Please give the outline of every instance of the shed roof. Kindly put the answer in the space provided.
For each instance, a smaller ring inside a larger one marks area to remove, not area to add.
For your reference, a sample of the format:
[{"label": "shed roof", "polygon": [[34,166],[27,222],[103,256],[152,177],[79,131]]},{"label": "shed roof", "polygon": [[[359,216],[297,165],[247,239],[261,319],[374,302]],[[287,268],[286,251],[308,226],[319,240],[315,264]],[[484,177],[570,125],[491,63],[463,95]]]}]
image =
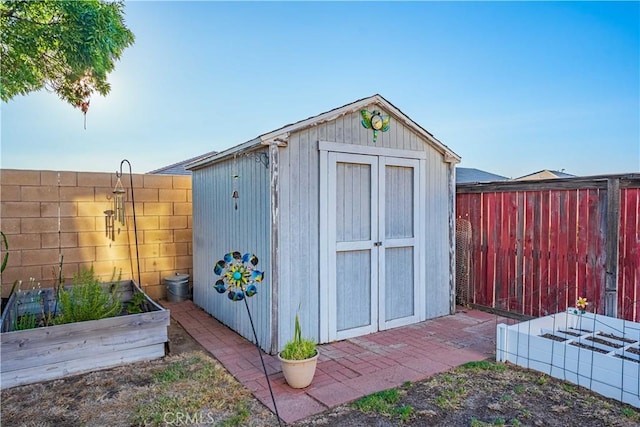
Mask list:
[{"label": "shed roof", "polygon": [[191,171],[186,169],[186,165],[200,159],[208,157],[217,154],[216,150],[194,157],[160,168],[147,172],[150,174],[177,175],[191,175]]},{"label": "shed roof", "polygon": [[463,183],[482,182],[501,181],[507,180],[510,178],[474,168],[470,168],[456,167],[456,184]]},{"label": "shed roof", "polygon": [[199,169],[240,152],[252,150],[261,145],[268,145],[274,142],[285,142],[290,134],[337,118],[361,109],[370,105],[376,105],[399,121],[425,139],[437,150],[450,160],[456,163],[460,162],[460,157],[426,130],[379,94],[355,101],[351,103],[285,126],[261,135],[251,140],[228,149],[219,153],[204,157],[186,165],[187,170]]}]

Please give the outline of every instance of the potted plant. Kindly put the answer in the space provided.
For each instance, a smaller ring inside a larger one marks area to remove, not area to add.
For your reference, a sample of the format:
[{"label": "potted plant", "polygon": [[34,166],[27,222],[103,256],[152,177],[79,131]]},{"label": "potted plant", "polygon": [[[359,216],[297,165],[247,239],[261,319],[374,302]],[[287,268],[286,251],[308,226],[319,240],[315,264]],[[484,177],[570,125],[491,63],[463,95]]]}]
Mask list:
[{"label": "potted plant", "polygon": [[293,340],[286,343],[285,347],[278,355],[279,360],[281,361],[282,369],[286,382],[293,388],[305,388],[312,382],[315,372],[319,353],[316,347],[315,341],[302,338],[301,329],[298,316],[296,314]]}]

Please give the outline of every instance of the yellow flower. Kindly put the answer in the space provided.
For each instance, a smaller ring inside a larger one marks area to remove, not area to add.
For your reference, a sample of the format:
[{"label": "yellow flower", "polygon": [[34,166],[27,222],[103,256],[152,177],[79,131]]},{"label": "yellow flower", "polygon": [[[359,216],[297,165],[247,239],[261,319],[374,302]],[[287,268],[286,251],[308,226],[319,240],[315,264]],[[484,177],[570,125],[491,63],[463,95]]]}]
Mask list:
[{"label": "yellow flower", "polygon": [[587,307],[589,303],[588,303],[586,298],[582,297],[579,297],[576,303],[576,307],[583,310],[586,309],[586,305]]}]

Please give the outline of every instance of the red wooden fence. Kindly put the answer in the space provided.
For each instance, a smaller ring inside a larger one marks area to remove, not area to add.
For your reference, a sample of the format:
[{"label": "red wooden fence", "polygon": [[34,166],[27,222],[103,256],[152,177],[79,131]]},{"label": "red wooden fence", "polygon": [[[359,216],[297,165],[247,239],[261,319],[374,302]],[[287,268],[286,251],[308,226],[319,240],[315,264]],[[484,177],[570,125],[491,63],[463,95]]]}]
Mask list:
[{"label": "red wooden fence", "polygon": [[[458,295],[461,303],[471,303],[529,316],[544,316],[574,306],[578,297],[587,297],[590,311],[640,322],[640,226],[638,212],[640,208],[640,174],[609,177],[577,178],[537,181],[510,181],[479,184],[462,184],[457,186],[457,220],[469,222],[471,233],[469,244],[458,242],[469,247],[464,257],[459,249],[457,262],[468,263],[461,271],[469,277],[458,277],[456,281],[469,289],[459,289]],[[608,303],[608,292],[614,298]]]}]

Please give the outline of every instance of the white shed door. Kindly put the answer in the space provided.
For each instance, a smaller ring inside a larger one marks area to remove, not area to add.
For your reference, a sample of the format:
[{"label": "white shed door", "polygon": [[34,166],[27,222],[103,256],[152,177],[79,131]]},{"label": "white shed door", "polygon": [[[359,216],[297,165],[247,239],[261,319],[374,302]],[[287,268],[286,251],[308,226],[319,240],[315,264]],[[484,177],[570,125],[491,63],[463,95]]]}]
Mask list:
[{"label": "white shed door", "polygon": [[327,246],[328,254],[328,331],[330,341],[353,337],[418,321],[418,245],[417,232],[419,181],[419,161],[414,159],[339,153],[328,153],[328,216],[327,220],[329,241]]}]

